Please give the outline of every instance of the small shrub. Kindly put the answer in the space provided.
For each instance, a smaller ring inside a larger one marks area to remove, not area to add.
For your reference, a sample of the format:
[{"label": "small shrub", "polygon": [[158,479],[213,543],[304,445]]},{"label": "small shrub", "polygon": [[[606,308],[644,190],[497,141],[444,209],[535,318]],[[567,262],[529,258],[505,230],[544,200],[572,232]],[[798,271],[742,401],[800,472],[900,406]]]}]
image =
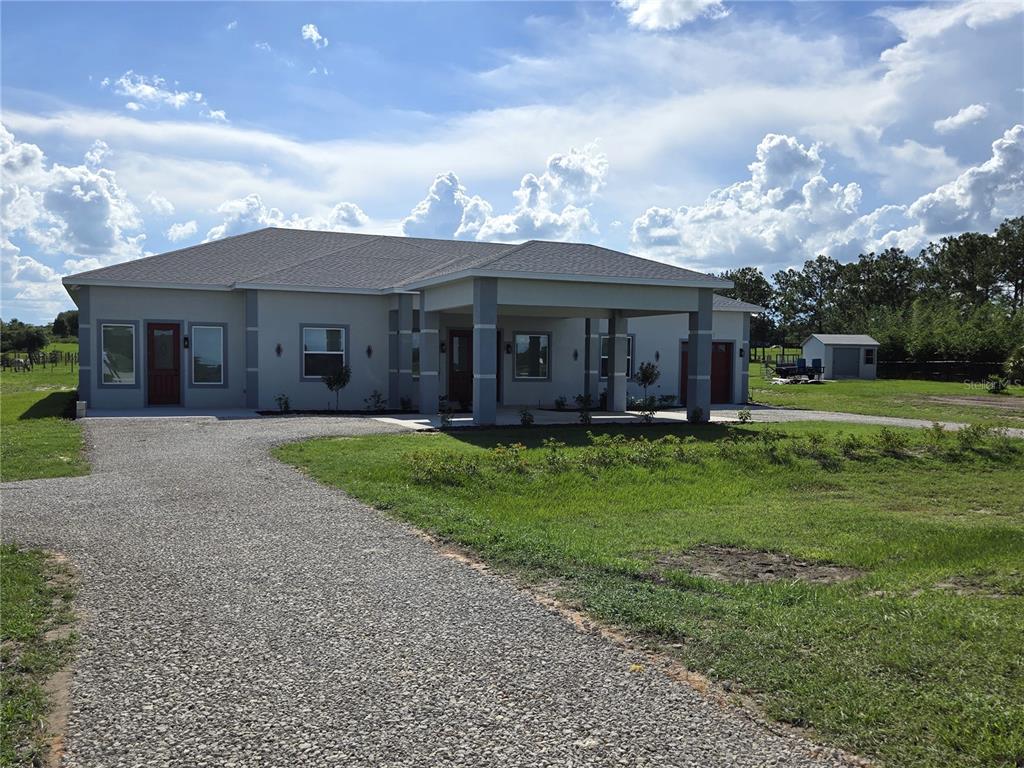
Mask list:
[{"label": "small shrub", "polygon": [[738,411],[737,416],[739,423],[744,424],[750,423],[752,420],[752,411],[748,408],[743,408]]},{"label": "small shrub", "polygon": [[905,433],[887,427],[883,427],[878,434],[878,443],[880,451],[883,455],[895,457],[903,457],[907,455],[910,443],[909,436]]},{"label": "small shrub", "polygon": [[677,398],[675,395],[667,394],[665,395],[659,395],[657,399],[658,408],[661,409],[672,407],[676,404]]},{"label": "small shrub", "polygon": [[592,422],[591,414],[592,406],[592,396],[589,394],[578,394],[573,398],[579,409],[579,419],[580,423],[588,425]]},{"label": "small shrub", "polygon": [[567,398],[563,395],[559,395],[554,401],[554,406],[557,411],[563,411],[567,409],[568,403]]},{"label": "small shrub", "polygon": [[524,407],[519,411],[520,421],[521,425],[525,427],[531,426],[534,422],[534,415],[528,408]]},{"label": "small shrub", "polygon": [[949,444],[949,435],[941,423],[937,422],[933,422],[928,428],[924,430],[925,440],[925,448],[927,452],[933,455],[940,455],[947,452]]},{"label": "small shrub", "polygon": [[467,485],[482,478],[482,471],[478,457],[467,454],[450,451],[423,451],[409,454],[406,459],[410,477],[414,483],[425,485],[455,487]]},{"label": "small shrub", "polygon": [[650,441],[645,436],[627,441],[624,447],[624,459],[630,464],[647,467],[653,467],[664,463],[665,457],[660,444]]},{"label": "small shrub", "polygon": [[702,408],[698,407],[693,409],[691,417],[688,418],[689,421],[697,423],[704,421],[704,412]]},{"label": "small shrub", "polygon": [[275,396],[274,400],[278,408],[280,413],[288,413],[290,410],[290,401],[287,395],[282,393]]},{"label": "small shrub", "polygon": [[1006,392],[1008,388],[1008,385],[1005,379],[997,375],[989,375],[987,383],[987,391],[991,394],[1001,394]]},{"label": "small shrub", "polygon": [[774,464],[789,464],[792,459],[791,452],[783,442],[784,435],[776,429],[767,427],[758,432],[755,439],[762,455],[770,462]]},{"label": "small shrub", "polygon": [[387,402],[382,393],[375,389],[371,393],[368,397],[364,399],[365,409],[370,412],[379,412],[385,409]]},{"label": "small shrub", "polygon": [[823,468],[830,471],[835,471],[841,468],[843,459],[842,455],[833,447],[822,433],[810,433],[795,444],[794,451],[800,456],[814,460]]},{"label": "small shrub", "polygon": [[699,457],[695,449],[697,442],[696,438],[691,435],[680,438],[674,435],[666,435],[656,441],[662,451],[670,458],[682,463],[687,463],[699,461]]},{"label": "small shrub", "polygon": [[495,470],[502,473],[523,475],[527,474],[529,469],[525,454],[526,450],[525,446],[520,443],[507,444],[509,445],[499,444],[490,450],[491,460]]},{"label": "small shrub", "polygon": [[545,449],[544,456],[544,466],[547,471],[555,474],[559,474],[567,471],[572,468],[572,462],[565,452],[566,444],[553,438],[547,438],[542,441],[542,444]]},{"label": "small shrub", "polygon": [[322,381],[329,391],[335,394],[335,410],[339,410],[340,396],[341,390],[345,388],[349,382],[351,377],[351,368],[347,365],[342,365],[331,373],[322,377]]},{"label": "small shrub", "polygon": [[647,396],[641,400],[637,409],[640,415],[641,419],[644,423],[653,423],[657,410],[657,402],[655,396]]},{"label": "small shrub", "polygon": [[983,425],[971,424],[962,427],[955,432],[955,436],[958,447],[960,451],[967,451],[974,450],[981,446],[991,434],[991,429]]},{"label": "small shrub", "polygon": [[404,396],[400,398],[400,409],[403,411],[413,411],[413,406],[412,400],[409,396]]},{"label": "small shrub", "polygon": [[440,421],[440,425],[443,429],[451,427],[453,410],[449,401],[442,398],[439,402],[439,409],[438,414]]},{"label": "small shrub", "polygon": [[862,456],[867,448],[867,441],[859,435],[853,434],[846,434],[839,437],[838,442],[839,451],[845,458],[858,458]]}]

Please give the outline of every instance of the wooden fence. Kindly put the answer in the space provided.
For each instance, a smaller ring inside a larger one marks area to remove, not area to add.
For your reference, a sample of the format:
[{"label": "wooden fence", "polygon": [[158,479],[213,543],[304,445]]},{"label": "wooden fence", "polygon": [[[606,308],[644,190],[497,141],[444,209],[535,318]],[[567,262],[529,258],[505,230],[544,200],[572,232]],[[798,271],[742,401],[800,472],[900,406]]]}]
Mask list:
[{"label": "wooden fence", "polygon": [[53,351],[44,351],[33,353],[5,353],[0,356],[0,369],[5,370],[9,369],[15,372],[30,370],[35,367],[49,368],[64,367],[69,367],[73,368],[79,366],[79,352]]}]

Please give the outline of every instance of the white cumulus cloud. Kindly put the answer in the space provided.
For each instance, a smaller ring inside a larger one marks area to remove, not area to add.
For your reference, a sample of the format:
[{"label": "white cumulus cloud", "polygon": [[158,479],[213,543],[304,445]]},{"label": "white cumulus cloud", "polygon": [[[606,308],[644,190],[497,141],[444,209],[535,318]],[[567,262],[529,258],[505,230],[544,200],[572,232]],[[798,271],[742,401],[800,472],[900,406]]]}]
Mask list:
[{"label": "white cumulus cloud", "polygon": [[720,18],[727,15],[728,11],[720,0],[617,0],[616,4],[628,14],[628,21],[631,26],[650,31],[674,30],[701,17]]},{"label": "white cumulus cloud", "polygon": [[113,86],[114,92],[129,99],[124,106],[130,111],[137,112],[150,108],[165,106],[178,110],[190,105],[197,105],[203,108],[201,114],[212,119],[223,121],[227,119],[224,110],[211,110],[202,92],[191,90],[179,90],[158,75],[148,76],[136,73],[130,69],[112,82],[106,77],[101,83],[102,87]]},{"label": "white cumulus cloud", "polygon": [[979,104],[972,104],[961,109],[955,114],[934,122],[933,126],[936,132],[944,134],[952,132],[965,126],[979,121],[987,117],[989,110],[985,105]]},{"label": "white cumulus cloud", "polygon": [[196,220],[190,220],[186,222],[172,224],[167,230],[165,234],[168,240],[172,242],[177,242],[193,235],[197,232],[198,226]]},{"label": "white cumulus cloud", "polygon": [[238,20],[231,20],[225,27],[226,31],[231,31],[236,29],[238,25]]},{"label": "white cumulus cloud", "polygon": [[150,209],[155,213],[162,216],[168,216],[174,213],[175,209],[174,205],[165,197],[153,191],[146,196],[146,201]]},{"label": "white cumulus cloud", "polygon": [[316,49],[320,49],[326,47],[329,43],[328,39],[321,34],[315,24],[307,23],[302,26],[301,31],[302,39],[310,41]]},{"label": "white cumulus cloud", "polygon": [[302,216],[298,214],[285,215],[279,208],[266,206],[260,194],[252,193],[243,197],[226,201],[217,208],[217,213],[222,216],[222,222],[209,229],[204,242],[267,227],[274,227],[341,231],[361,228],[369,224],[369,218],[358,205],[348,202],[339,203],[322,215]]},{"label": "white cumulus cloud", "polygon": [[518,189],[512,193],[515,203],[511,211],[495,216],[492,204],[478,196],[469,194],[454,172],[438,174],[427,195],[402,222],[402,233],[413,236],[509,241],[535,239],[572,240],[598,231],[588,206],[604,186],[608,167],[607,158],[594,142],[580,149],[574,148],[567,153],[554,154],[549,157],[544,171],[539,176],[529,172],[522,179]]}]

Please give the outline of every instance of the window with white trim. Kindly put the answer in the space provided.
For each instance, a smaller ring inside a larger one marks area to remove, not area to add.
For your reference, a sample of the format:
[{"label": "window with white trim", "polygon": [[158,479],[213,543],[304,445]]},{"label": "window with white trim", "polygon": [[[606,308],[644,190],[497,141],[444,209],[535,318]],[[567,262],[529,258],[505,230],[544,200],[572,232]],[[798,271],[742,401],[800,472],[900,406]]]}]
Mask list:
[{"label": "window with white trim", "polygon": [[414,329],[411,335],[412,347],[412,375],[413,379],[418,379],[420,376],[420,370],[421,366],[420,361],[420,332]]},{"label": "window with white trim", "polygon": [[302,372],[303,378],[321,378],[335,372],[344,366],[346,361],[346,330],[341,327],[303,327],[303,351]]},{"label": "window with white trim", "polygon": [[224,358],[223,327],[194,325],[191,329],[192,383],[196,385],[218,385],[224,383]]},{"label": "window with white trim", "polygon": [[546,333],[515,334],[514,341],[514,378],[522,380],[539,379],[547,379],[549,375],[549,359],[550,335]]},{"label": "window with white trim", "polygon": [[[609,335],[602,335],[600,338],[600,379],[608,379],[609,363],[608,353],[609,349]],[[631,335],[626,335],[626,374],[627,378],[632,378],[633,374],[633,343],[634,337]]]},{"label": "window with white trim", "polygon": [[106,385],[135,385],[135,326],[131,324],[104,323],[101,327],[102,382]]},{"label": "window with white trim", "polygon": [[875,365],[875,348],[864,348],[864,365]]}]

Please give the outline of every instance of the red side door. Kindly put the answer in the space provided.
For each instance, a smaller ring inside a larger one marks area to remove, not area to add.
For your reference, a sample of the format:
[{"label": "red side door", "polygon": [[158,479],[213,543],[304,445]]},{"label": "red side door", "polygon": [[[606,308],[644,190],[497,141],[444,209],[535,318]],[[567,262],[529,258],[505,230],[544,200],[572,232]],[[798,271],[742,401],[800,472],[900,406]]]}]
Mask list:
[{"label": "red side door", "polygon": [[181,364],[180,329],[178,324],[168,323],[149,323],[147,327],[147,400],[149,405],[177,405],[181,403]]},{"label": "red side door", "polygon": [[729,342],[712,342],[712,364],[710,384],[711,392],[711,404],[717,404],[728,403],[732,402],[731,383],[732,385],[733,344]]}]

